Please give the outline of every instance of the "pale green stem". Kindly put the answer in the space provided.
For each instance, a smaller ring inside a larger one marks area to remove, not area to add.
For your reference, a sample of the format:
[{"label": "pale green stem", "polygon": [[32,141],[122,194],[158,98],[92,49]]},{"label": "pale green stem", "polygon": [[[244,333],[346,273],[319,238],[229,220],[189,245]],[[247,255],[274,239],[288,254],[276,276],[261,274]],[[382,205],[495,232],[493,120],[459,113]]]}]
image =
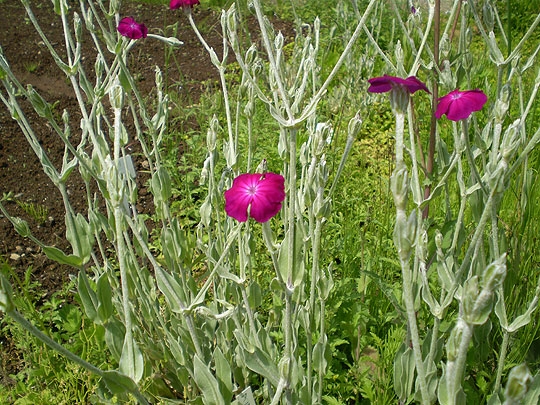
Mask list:
[{"label": "pale green stem", "polygon": [[[285,297],[284,341],[285,347],[284,356],[289,362],[293,355],[292,314],[293,275],[296,264],[296,228],[295,228],[297,189],[296,185],[297,179],[296,169],[297,163],[296,157],[297,145],[297,130],[294,128],[289,128],[289,137],[289,191],[288,196],[289,202],[287,216],[288,227],[287,231],[289,236],[287,250],[288,261],[287,276],[284,287]],[[292,367],[289,367],[289,371],[286,377],[287,381],[286,394],[289,405],[292,401],[290,389],[290,384],[292,371]]]},{"label": "pale green stem", "polygon": [[343,153],[337,170],[333,180],[332,184],[328,193],[328,197],[331,197],[333,194],[345,165],[355,140],[355,136],[349,135],[346,142],[345,149]]},{"label": "pale green stem", "polygon": [[462,334],[457,356],[455,362],[449,362],[447,366],[447,377],[449,384],[448,390],[450,402],[451,405],[455,404],[455,397],[460,388],[464,373],[467,355],[473,332],[473,326],[467,323],[463,320],[459,318],[458,322],[462,322],[463,326]]},{"label": "pale green stem", "polygon": [[225,76],[225,66],[226,44],[224,44],[223,55],[223,61],[219,61],[215,52],[208,44],[198,29],[194,21],[190,8],[186,8],[186,13],[191,26],[201,43],[208,53],[214,66],[218,69],[223,95],[223,99],[225,108],[229,141],[229,148],[233,148],[234,162],[229,162],[233,167],[236,162],[236,145],[234,139],[232,124],[232,120],[227,84]]},{"label": "pale green stem", "polygon": [[[325,377],[323,368],[319,366],[318,385],[318,389],[316,401],[314,403],[320,404],[322,401],[324,381],[324,377]],[[320,337],[323,337],[325,333],[325,301],[321,299],[321,311],[320,320],[321,318],[320,327]]]},{"label": "pale green stem", "polygon": [[[409,261],[400,255],[400,263],[402,271],[403,285],[403,299],[406,309],[408,323],[413,350],[420,389],[423,404],[429,404],[429,394],[422,355],[422,351],[417,324],[416,313],[414,306],[412,272]],[[404,112],[399,108],[395,108],[394,112],[396,119],[396,128],[395,133],[396,143],[395,147],[396,155],[396,171],[403,169],[405,165],[403,154],[404,148]],[[406,216],[405,210],[397,206],[397,216]]]},{"label": "pale green stem", "polygon": [[[497,393],[501,385],[502,374],[503,374],[507,353],[509,342],[510,333],[503,328],[503,340],[501,344],[501,348],[499,354],[498,364],[496,377],[495,384],[493,390],[494,393]],[[502,297],[498,299],[503,299]]]},{"label": "pale green stem", "polygon": [[416,312],[414,306],[412,271],[408,262],[409,261],[400,260],[402,269],[403,287],[403,300],[405,304],[412,346],[414,355],[418,381],[420,386],[421,400],[421,404],[429,404],[429,393],[426,378],[424,364],[422,357],[422,350],[417,323]]},{"label": "pale green stem", "polygon": [[395,115],[396,120],[395,135],[395,142],[396,164],[396,169],[398,170],[402,169],[405,165],[404,160],[404,125],[405,117],[403,112],[396,108]]},{"label": "pale green stem", "polygon": [[465,149],[471,171],[473,174],[474,178],[481,187],[485,195],[487,192],[480,175],[477,169],[474,158],[470,146],[468,127],[468,122],[466,119],[461,121],[462,127],[462,142],[464,142]]},{"label": "pale green stem", "polygon": [[287,114],[287,118],[291,121],[295,118],[290,106],[288,93],[285,89],[281,76],[279,66],[273,51],[274,48],[271,43],[268,34],[262,9],[259,0],[253,0],[253,4],[261,31],[263,41],[271,68],[270,69],[271,73],[274,76],[278,89],[279,96]]},{"label": "pale green stem", "polygon": [[[322,231],[322,219],[316,219],[315,229],[313,233],[314,237],[312,248],[312,268],[310,292],[310,304],[309,308],[310,312],[310,318],[313,318],[316,298],[316,288],[319,277],[320,267],[319,269],[320,251],[320,247]],[[311,387],[312,373],[313,364],[312,363],[312,336],[311,325],[315,324],[315,319],[310,319],[308,330],[306,330],[306,337],[307,375],[308,387]],[[324,331],[324,314],[322,311],[320,318],[321,338]],[[310,403],[312,399],[312,391],[308,389],[309,401]],[[320,403],[321,396],[319,394],[318,399],[315,403]],[[321,299],[322,310],[324,307],[324,300]],[[319,374],[321,374],[323,370],[319,367]]]},{"label": "pale green stem", "polygon": [[409,72],[409,76],[416,75],[417,71],[420,66],[420,60],[423,49],[426,43],[430,33],[434,17],[435,10],[435,6],[431,5],[431,1],[430,3],[429,10],[428,19],[422,40],[422,41],[416,55],[415,61],[411,67],[411,71]]}]

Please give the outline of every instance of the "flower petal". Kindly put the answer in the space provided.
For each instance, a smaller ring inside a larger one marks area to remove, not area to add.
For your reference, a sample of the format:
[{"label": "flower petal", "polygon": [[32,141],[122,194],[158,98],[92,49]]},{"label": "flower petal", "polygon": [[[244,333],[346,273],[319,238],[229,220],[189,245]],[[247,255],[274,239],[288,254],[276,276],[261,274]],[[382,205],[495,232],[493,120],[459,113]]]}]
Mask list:
[{"label": "flower petal", "polygon": [[142,23],[141,24],[137,23],[133,17],[124,17],[119,23],[117,27],[118,32],[123,36],[127,37],[131,39],[135,39],[146,38],[148,33],[147,27]]},{"label": "flower petal", "polygon": [[282,202],[285,198],[285,192],[284,185],[285,179],[280,175],[272,173],[267,173],[264,178],[259,181],[257,192],[253,198],[253,201],[251,205],[250,216],[254,218],[257,222],[266,222],[274,216],[281,210]]},{"label": "flower petal", "polygon": [[382,93],[391,91],[392,88],[390,79],[388,81],[388,76],[384,76],[382,77],[378,77],[369,79],[368,82],[370,83],[370,87],[368,88],[368,92],[375,93]]},{"label": "flower petal", "polygon": [[406,88],[409,93],[412,94],[419,90],[423,90],[430,93],[425,84],[413,75],[405,79],[399,77],[384,75],[385,76],[368,79],[370,86],[368,89],[369,92],[376,93],[381,93],[388,92],[392,90],[394,85],[397,85]]},{"label": "flower petal", "polygon": [[232,187],[224,193],[225,201],[225,210],[228,215],[241,222],[247,221],[248,217],[248,206],[252,203],[253,197],[249,192],[249,188],[254,184],[256,185],[260,175],[242,174],[234,179]]},{"label": "flower petal", "polygon": [[477,89],[464,91],[454,90],[445,96],[440,98],[438,106],[435,113],[436,118],[439,118],[445,114],[449,120],[456,121],[467,119],[471,114],[473,112],[481,110],[487,101],[487,96],[480,90]]},{"label": "flower petal", "polygon": [[284,186],[285,180],[282,176],[274,173],[258,174],[251,174],[248,173],[240,175],[234,179],[232,187],[225,192],[225,209],[228,215],[241,222],[248,220],[248,210],[250,216],[258,222],[266,222],[280,211],[282,202],[285,198],[285,190]]},{"label": "flower petal", "polygon": [[192,7],[193,5],[197,5],[200,4],[199,0],[171,0],[170,3],[170,9],[174,9]]}]

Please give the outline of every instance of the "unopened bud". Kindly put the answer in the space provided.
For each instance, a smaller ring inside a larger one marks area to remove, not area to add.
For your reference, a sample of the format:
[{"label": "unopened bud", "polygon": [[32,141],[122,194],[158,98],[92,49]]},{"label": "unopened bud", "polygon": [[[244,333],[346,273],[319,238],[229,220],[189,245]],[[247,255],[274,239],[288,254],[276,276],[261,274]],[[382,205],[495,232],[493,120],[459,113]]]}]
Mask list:
[{"label": "unopened bud", "polygon": [[115,109],[121,109],[123,105],[123,103],[124,91],[122,87],[119,83],[115,83],[109,90],[109,97],[111,106]]},{"label": "unopened bud", "polygon": [[401,170],[396,170],[392,173],[390,185],[396,207],[397,209],[401,210],[405,210],[406,206],[407,206],[409,185],[408,172],[406,168],[402,168]]},{"label": "unopened bud", "polygon": [[528,368],[525,363],[519,365],[514,367],[509,373],[508,380],[505,391],[506,403],[521,403],[521,401],[527,392],[530,385],[532,381],[532,376]]},{"label": "unopened bud", "polygon": [[358,111],[355,116],[350,119],[348,126],[348,137],[351,138],[356,138],[358,135],[362,126],[363,121],[361,117],[360,112]]}]

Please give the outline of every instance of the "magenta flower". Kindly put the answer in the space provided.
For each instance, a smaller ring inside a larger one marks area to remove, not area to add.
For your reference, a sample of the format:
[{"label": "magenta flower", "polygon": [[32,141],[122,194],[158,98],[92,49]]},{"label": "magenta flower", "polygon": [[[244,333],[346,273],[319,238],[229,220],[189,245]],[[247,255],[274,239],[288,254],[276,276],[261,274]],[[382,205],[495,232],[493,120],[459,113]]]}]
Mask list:
[{"label": "magenta flower", "polygon": [[141,24],[137,23],[133,17],[124,17],[119,23],[117,29],[120,34],[131,39],[135,39],[146,38],[148,33],[147,27],[142,22]]},{"label": "magenta flower", "polygon": [[457,89],[438,99],[439,102],[435,114],[436,118],[441,118],[445,113],[449,120],[456,121],[467,119],[471,114],[473,112],[481,110],[487,101],[487,96],[480,90],[476,89],[474,90],[460,91]]},{"label": "magenta flower", "polygon": [[170,0],[170,9],[186,8],[190,8],[194,6],[192,5],[196,5],[200,4],[199,0]]},{"label": "magenta flower", "polygon": [[234,179],[232,187],[224,193],[225,201],[225,210],[228,215],[241,222],[246,222],[249,216],[261,223],[266,222],[278,213],[282,207],[282,203],[285,198],[284,177],[276,173],[254,174],[245,173],[240,175]]},{"label": "magenta flower", "polygon": [[425,84],[418,79],[414,75],[404,79],[392,76],[384,75],[385,76],[368,79],[370,86],[368,89],[369,92],[376,93],[381,93],[388,92],[396,88],[405,88],[408,92],[408,93],[412,94],[419,90],[423,90],[430,93]]}]

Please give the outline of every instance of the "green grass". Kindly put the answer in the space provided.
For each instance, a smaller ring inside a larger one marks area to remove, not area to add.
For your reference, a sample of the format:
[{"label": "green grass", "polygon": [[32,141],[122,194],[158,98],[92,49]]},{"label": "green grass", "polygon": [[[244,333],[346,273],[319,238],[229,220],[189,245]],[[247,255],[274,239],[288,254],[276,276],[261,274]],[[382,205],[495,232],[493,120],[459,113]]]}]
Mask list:
[{"label": "green grass", "polygon": [[[74,365],[62,356],[51,350],[7,317],[2,317],[0,321],[0,340],[9,343],[15,349],[7,353],[0,352],[0,364],[13,364],[19,362],[20,371],[15,374],[2,376],[5,383],[0,385],[0,403],[27,404],[50,404],[87,403],[91,397],[101,396],[97,389],[98,379],[87,371]],[[32,281],[32,268],[27,268],[23,279],[19,278],[7,262],[1,261],[0,271],[11,279],[15,294],[15,304],[20,312],[49,336],[66,347],[89,361],[107,368],[111,358],[105,345],[103,328],[94,324],[85,317],[78,303],[73,301],[72,284],[65,285],[63,289],[47,297],[39,283]]]}]

